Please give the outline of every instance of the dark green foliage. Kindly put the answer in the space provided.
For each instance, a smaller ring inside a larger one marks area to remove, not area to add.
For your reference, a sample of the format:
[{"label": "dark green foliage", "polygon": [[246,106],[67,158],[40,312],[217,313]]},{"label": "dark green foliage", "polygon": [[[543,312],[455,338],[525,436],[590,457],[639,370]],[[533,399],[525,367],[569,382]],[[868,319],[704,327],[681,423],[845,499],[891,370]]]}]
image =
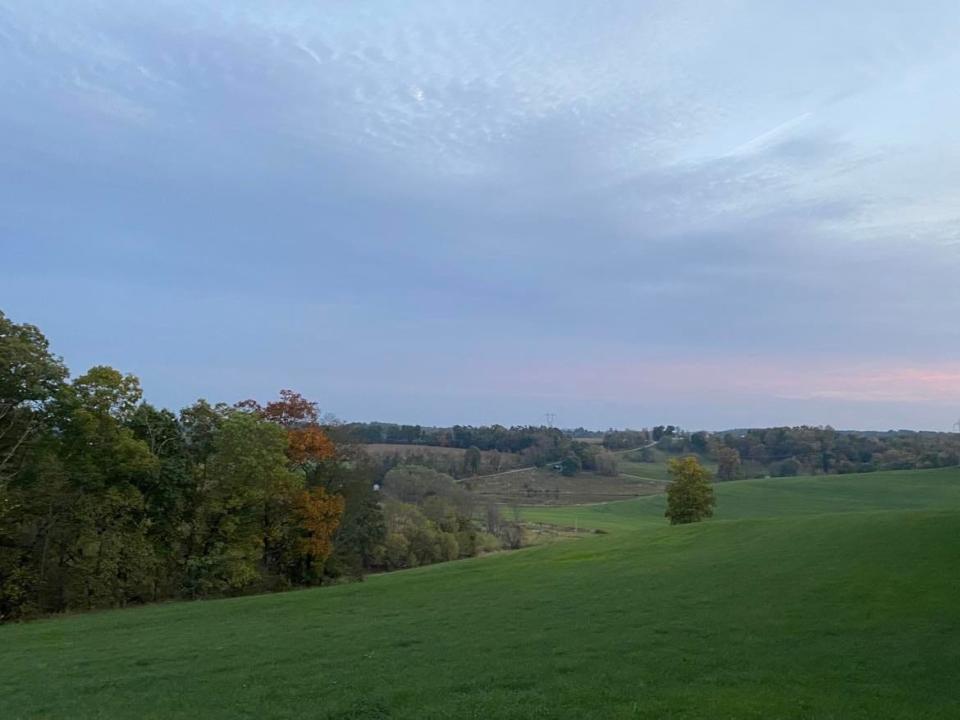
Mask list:
[{"label": "dark green foliage", "polygon": [[314,478],[332,492],[345,498],[346,509],[334,539],[334,552],[325,569],[326,574],[333,577],[360,577],[367,568],[379,567],[387,534],[383,510],[380,503],[380,493],[374,490],[377,477],[376,467],[363,456],[358,454],[351,462],[331,465]]},{"label": "dark green foliage", "polygon": [[479,473],[482,457],[480,449],[475,446],[471,446],[465,453],[464,460],[465,471],[471,475],[475,475]]},{"label": "dark green foliage", "polygon": [[[773,468],[773,475],[780,477],[790,477],[799,475],[801,468],[801,464],[794,458],[789,458],[776,464]],[[853,465],[844,461],[845,465],[850,468],[847,472],[854,472]],[[843,468],[838,468],[838,472],[843,472]]]},{"label": "dark green foliage", "polygon": [[651,436],[654,442],[659,442],[665,438],[672,438],[679,434],[677,428],[672,425],[660,425],[653,428]]},{"label": "dark green foliage", "polygon": [[560,464],[562,475],[570,477],[575,475],[582,470],[582,463],[579,457],[575,453],[564,457]]},{"label": "dark green foliage", "polygon": [[495,451],[522,455],[525,464],[542,466],[559,460],[570,451],[572,439],[560,429],[543,426],[516,426],[509,428],[498,425],[476,427],[456,425],[451,428],[426,428],[419,426],[407,426],[384,423],[351,423],[337,429],[343,438],[362,443],[385,443],[403,445],[422,445],[459,448],[468,450],[475,448],[480,451]]},{"label": "dark green foliage", "polygon": [[746,430],[716,438],[716,448],[725,447],[738,451],[746,476],[790,476],[802,474],[832,474],[904,469],[925,469],[956,466],[960,460],[960,436],[956,433],[941,433],[908,431],[872,432],[840,432],[828,427],[801,426]]},{"label": "dark green foliage", "polygon": [[705,432],[702,431],[693,433],[689,437],[689,446],[692,451],[699,454],[703,454],[707,452],[709,444],[709,435]]},{"label": "dark green foliage", "polygon": [[608,449],[613,450],[626,450],[639,448],[650,443],[651,439],[650,433],[646,430],[637,431],[633,430],[609,430],[603,436],[603,446]]},{"label": "dark green foliage", "polygon": [[14,323],[0,310],[0,524],[5,514],[13,510],[13,502],[8,495],[8,486],[17,472],[22,470],[32,444],[50,427],[49,409],[67,376],[67,372],[60,359],[50,354],[48,340],[34,325]]}]

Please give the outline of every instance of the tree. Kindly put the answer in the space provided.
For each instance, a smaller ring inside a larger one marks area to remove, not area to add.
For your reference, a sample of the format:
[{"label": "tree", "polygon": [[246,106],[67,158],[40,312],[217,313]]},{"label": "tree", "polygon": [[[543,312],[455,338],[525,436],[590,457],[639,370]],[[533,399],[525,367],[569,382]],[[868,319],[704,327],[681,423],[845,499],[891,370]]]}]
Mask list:
[{"label": "tree", "polygon": [[715,500],[709,472],[702,466],[696,457],[690,456],[671,460],[668,466],[671,482],[667,491],[667,508],[665,515],[673,525],[697,522],[712,516]]},{"label": "tree", "polygon": [[312,464],[336,458],[336,447],[327,435],[319,426],[312,425],[304,427],[288,428],[288,447],[287,454],[292,466],[302,467]]},{"label": "tree", "polygon": [[716,453],[716,457],[718,464],[717,479],[720,481],[728,481],[736,479],[740,476],[741,468],[741,461],[739,453],[736,449],[724,446],[721,446]]},{"label": "tree", "polygon": [[314,475],[318,464],[337,458],[337,447],[319,423],[319,411],[316,403],[308,400],[298,393],[287,389],[280,391],[280,399],[262,406],[254,400],[246,400],[236,404],[239,410],[252,413],[265,421],[284,428],[288,436],[288,446],[287,455],[292,467],[303,471],[310,475]]},{"label": "tree", "polygon": [[448,475],[436,471],[430,468],[414,464],[397,466],[385,474],[383,481],[383,491],[387,496],[395,498],[404,503],[420,504],[428,497],[433,495],[450,496],[461,495],[466,492]]},{"label": "tree", "polygon": [[693,451],[699,453],[704,453],[708,450],[709,434],[703,431],[693,433],[690,437],[690,446]]},{"label": "tree", "polygon": [[482,457],[481,452],[478,447],[472,446],[466,450],[464,458],[464,465],[466,472],[472,475],[476,475],[479,473]]},{"label": "tree", "polygon": [[260,577],[259,566],[275,567],[278,553],[284,548],[283,538],[290,533],[284,523],[296,493],[303,488],[303,479],[288,469],[286,432],[281,427],[250,413],[234,411],[228,414],[215,435],[212,454],[207,461],[205,471],[206,478],[197,501],[200,507],[194,526],[193,556],[188,560],[190,594],[220,593],[240,590],[255,583]]},{"label": "tree", "polygon": [[294,507],[301,530],[300,550],[310,564],[322,566],[333,550],[333,536],[340,523],[345,507],[344,499],[340,496],[328,494],[323,487],[318,486],[309,490],[303,490],[297,496]]},{"label": "tree", "polygon": [[250,399],[237,403],[236,408],[243,410],[252,411],[268,421],[288,428],[303,425],[317,424],[319,420],[319,411],[316,403],[308,400],[298,393],[288,389],[280,390],[280,399],[269,402],[265,406],[261,406],[257,401]]},{"label": "tree", "polygon": [[157,554],[148,537],[149,522],[142,489],[159,470],[161,464],[148,445],[126,425],[141,395],[137,378],[99,365],[61,389],[50,411],[57,430],[36,459],[35,472],[30,479],[29,499],[48,497],[50,502],[46,513],[22,518],[24,528],[35,527],[41,551],[37,563],[36,606],[46,610],[62,610],[74,607],[114,606],[153,598]]},{"label": "tree", "polygon": [[[62,481],[53,452],[44,452],[42,457],[50,459],[51,470],[41,474],[38,446],[51,438],[50,407],[61,390],[67,371],[61,360],[50,353],[47,339],[35,325],[14,323],[0,310],[0,621],[25,614],[31,605],[38,606],[37,597],[40,576],[43,572],[40,560],[47,548],[39,536],[67,504],[58,493]],[[35,538],[33,545],[24,540]]]},{"label": "tree", "polygon": [[143,495],[148,538],[157,553],[157,570],[152,582],[154,599],[175,595],[179,592],[183,566],[184,543],[195,506],[198,476],[192,470],[187,450],[183,428],[176,415],[167,410],[159,410],[148,404],[142,404],[136,410],[127,425],[137,439],[145,442],[158,461],[156,470],[135,478],[134,483]]},{"label": "tree", "polygon": [[564,476],[571,477],[576,475],[582,468],[582,464],[580,458],[574,454],[570,454],[561,460],[561,472]]},{"label": "tree", "polygon": [[619,467],[617,457],[614,453],[606,451],[596,454],[595,462],[596,472],[601,475],[611,477],[617,477],[619,474]]},{"label": "tree", "polygon": [[67,376],[67,371],[61,360],[50,353],[48,341],[38,328],[32,325],[14,323],[0,310],[0,519],[4,510],[4,486],[16,469],[30,438],[38,432],[45,418],[45,412],[51,400],[55,397]]},{"label": "tree", "polygon": [[[790,477],[798,475],[801,468],[800,464],[796,459],[791,457],[784,460],[774,467],[773,470],[774,475],[778,477]],[[847,467],[854,468],[854,467],[851,462]],[[855,469],[851,469],[847,471],[852,473]]]}]

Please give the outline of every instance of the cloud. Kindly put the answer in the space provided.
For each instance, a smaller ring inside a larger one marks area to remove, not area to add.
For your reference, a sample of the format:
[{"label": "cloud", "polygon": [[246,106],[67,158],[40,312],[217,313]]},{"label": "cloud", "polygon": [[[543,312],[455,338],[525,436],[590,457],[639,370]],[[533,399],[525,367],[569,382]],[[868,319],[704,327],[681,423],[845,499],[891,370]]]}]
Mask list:
[{"label": "cloud", "polygon": [[[807,10],[753,3],[408,3],[404,5],[211,3],[57,3],[40,0],[0,9],[0,182],[0,244],[18,268],[0,270],[12,292],[50,286],[51,297],[22,300],[22,311],[92,325],[113,307],[116,329],[144,338],[142,352],[123,355],[184,402],[203,389],[183,386],[146,359],[158,349],[138,324],[160,322],[147,308],[177,306],[185,347],[198,347],[198,377],[212,375],[211,317],[232,328],[259,303],[293,320],[294,333],[258,314],[261,342],[235,380],[291,371],[349,405],[348,389],[372,382],[368,358],[383,358],[376,380],[385,411],[400,419],[411,406],[411,367],[444,374],[447,393],[475,386],[474,411],[484,414],[482,394],[499,386],[468,358],[512,357],[559,378],[571,354],[584,353],[602,375],[610,357],[654,357],[731,372],[745,353],[786,377],[805,362],[813,369],[797,398],[851,403],[882,394],[882,382],[829,379],[832,362],[851,369],[882,355],[896,390],[884,400],[939,408],[934,386],[953,398],[952,380],[940,373],[928,382],[896,372],[947,364],[960,350],[956,277],[960,231],[955,76],[960,64],[951,5],[931,3],[908,14],[875,12],[874,4]],[[752,403],[780,402],[790,386],[747,373],[757,384],[729,386]],[[520,412],[525,402],[518,386],[488,402]],[[311,323],[306,308],[336,308],[338,320]],[[704,423],[729,413],[730,394],[702,416]],[[88,358],[96,350],[77,336],[66,349]],[[303,369],[305,354],[326,374],[322,382]],[[563,389],[587,401],[591,386]],[[102,297],[135,299],[112,307]]]}]

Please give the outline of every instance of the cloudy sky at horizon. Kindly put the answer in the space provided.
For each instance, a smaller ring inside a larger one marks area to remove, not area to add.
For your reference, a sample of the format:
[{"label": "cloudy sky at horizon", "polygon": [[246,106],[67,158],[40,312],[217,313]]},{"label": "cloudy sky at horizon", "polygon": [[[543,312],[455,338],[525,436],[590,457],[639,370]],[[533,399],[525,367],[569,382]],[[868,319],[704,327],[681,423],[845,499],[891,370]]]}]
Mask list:
[{"label": "cloudy sky at horizon", "polygon": [[74,372],[102,362],[139,375],[151,402],[177,408],[200,396],[228,402],[294,387],[342,418],[424,423],[538,423],[551,412],[562,426],[641,426],[664,422],[707,428],[809,423],[851,428],[950,428],[960,415],[960,91],[960,5],[953,1],[812,3],[746,2],[183,2],[0,0],[0,308],[16,320],[38,323]]}]

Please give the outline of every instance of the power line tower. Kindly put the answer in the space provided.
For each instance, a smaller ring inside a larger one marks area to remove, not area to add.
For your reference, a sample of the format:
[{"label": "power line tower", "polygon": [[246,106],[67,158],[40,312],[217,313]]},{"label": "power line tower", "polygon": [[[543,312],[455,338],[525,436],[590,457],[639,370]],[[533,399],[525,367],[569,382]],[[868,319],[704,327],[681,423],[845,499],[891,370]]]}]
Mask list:
[{"label": "power line tower", "polygon": [[555,413],[545,413],[544,418],[545,416],[546,423],[548,428],[553,428],[556,417]]},{"label": "power line tower", "polygon": [[960,433],[960,420],[959,420],[955,423],[954,423],[953,427],[956,428],[958,433]]}]

